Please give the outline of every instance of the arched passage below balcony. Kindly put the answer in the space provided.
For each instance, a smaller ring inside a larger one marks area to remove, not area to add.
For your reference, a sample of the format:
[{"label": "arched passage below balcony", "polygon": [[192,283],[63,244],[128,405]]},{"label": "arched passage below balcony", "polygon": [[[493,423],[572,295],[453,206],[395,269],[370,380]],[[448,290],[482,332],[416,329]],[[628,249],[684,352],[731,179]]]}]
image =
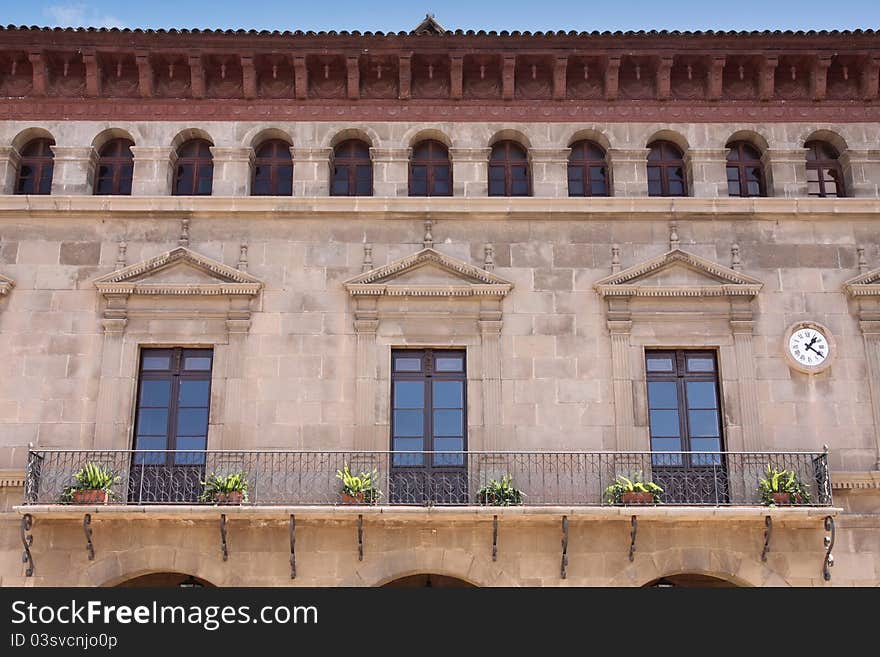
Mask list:
[{"label": "arched passage below balcony", "polygon": [[475,584],[469,582],[459,578],[431,573],[421,573],[402,577],[389,581],[382,585],[383,588],[476,588]]}]

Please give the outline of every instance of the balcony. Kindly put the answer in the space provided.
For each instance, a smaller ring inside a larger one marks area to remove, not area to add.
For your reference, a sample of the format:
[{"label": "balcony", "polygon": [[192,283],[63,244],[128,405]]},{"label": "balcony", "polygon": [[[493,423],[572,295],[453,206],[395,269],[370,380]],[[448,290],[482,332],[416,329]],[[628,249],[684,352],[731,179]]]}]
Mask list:
[{"label": "balcony", "polygon": [[353,473],[375,470],[379,491],[378,506],[454,507],[481,506],[487,501],[478,493],[485,484],[509,475],[522,494],[524,507],[581,507],[618,506],[604,499],[604,490],[619,474],[629,477],[637,473],[661,486],[660,506],[735,507],[759,506],[762,500],[757,486],[768,466],[793,471],[807,486],[809,500],[797,506],[828,507],[833,504],[826,452],[598,452],[546,451],[518,452],[258,451],[165,451],[37,449],[29,451],[24,506],[61,504],[64,490],[74,482],[73,475],[89,462],[109,467],[119,479],[112,487],[111,505],[214,505],[201,501],[206,475],[242,473],[248,483],[248,493],[242,507],[342,506],[338,473],[347,464]]}]

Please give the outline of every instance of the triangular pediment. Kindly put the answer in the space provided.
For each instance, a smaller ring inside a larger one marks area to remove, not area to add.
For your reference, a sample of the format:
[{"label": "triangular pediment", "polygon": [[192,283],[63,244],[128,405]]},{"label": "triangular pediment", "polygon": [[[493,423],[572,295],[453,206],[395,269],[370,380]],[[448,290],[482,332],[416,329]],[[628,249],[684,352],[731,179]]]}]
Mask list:
[{"label": "triangular pediment", "polygon": [[513,288],[512,283],[486,270],[474,266],[430,248],[426,248],[412,255],[366,272],[346,281],[344,285],[351,295],[428,296],[504,296]]},{"label": "triangular pediment", "polygon": [[446,30],[435,18],[433,14],[426,14],[425,18],[411,31],[411,34],[430,34],[437,35],[444,34]]},{"label": "triangular pediment", "polygon": [[4,295],[9,293],[9,291],[13,288],[15,284],[13,280],[1,274],[0,275],[0,295]]},{"label": "triangular pediment", "polygon": [[687,297],[714,296],[756,296],[763,285],[760,281],[735,270],[680,249],[675,249],[662,255],[613,274],[596,282],[593,286],[601,296]]},{"label": "triangular pediment", "polygon": [[260,280],[249,274],[197,253],[185,247],[178,247],[150,259],[107,274],[93,281],[102,294],[151,294],[174,295],[240,295],[255,296],[263,286]]},{"label": "triangular pediment", "polygon": [[844,291],[851,297],[880,296],[880,268],[861,274],[844,282]]}]

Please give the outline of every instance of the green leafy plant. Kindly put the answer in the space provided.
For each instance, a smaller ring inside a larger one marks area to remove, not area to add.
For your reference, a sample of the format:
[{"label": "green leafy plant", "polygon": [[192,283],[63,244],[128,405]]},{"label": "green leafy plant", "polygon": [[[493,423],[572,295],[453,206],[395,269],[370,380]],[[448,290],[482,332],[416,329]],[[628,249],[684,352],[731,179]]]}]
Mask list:
[{"label": "green leafy plant", "polygon": [[641,471],[635,473],[629,478],[622,475],[618,475],[615,481],[607,487],[604,492],[604,497],[607,504],[620,504],[624,493],[651,493],[652,497],[653,503],[657,504],[661,502],[660,494],[664,492],[662,487],[650,481],[643,481]]},{"label": "green leafy plant", "polygon": [[772,493],[789,493],[791,504],[808,504],[811,500],[808,484],[804,483],[793,470],[784,469],[780,470],[768,463],[763,477],[759,480],[758,491],[761,496],[761,503],[770,506],[776,505]]},{"label": "green leafy plant", "polygon": [[212,472],[205,480],[200,482],[204,487],[199,499],[203,502],[212,502],[217,501],[218,496],[226,496],[232,493],[242,493],[242,501],[247,501],[248,485],[247,473],[241,471],[224,475],[219,475]]},{"label": "green leafy plant", "polygon": [[503,475],[500,480],[492,479],[478,491],[477,498],[480,504],[499,506],[507,506],[523,504],[524,493],[520,490],[513,486],[513,480],[511,475]]},{"label": "green leafy plant", "polygon": [[349,496],[365,503],[374,503],[378,500],[382,493],[377,484],[378,476],[376,468],[369,472],[362,471],[357,475],[352,474],[347,464],[344,464],[343,470],[337,470],[336,477],[342,481],[341,493]]},{"label": "green leafy plant", "polygon": [[76,483],[64,487],[60,500],[64,503],[72,502],[74,493],[78,491],[104,491],[111,497],[116,496],[111,487],[118,483],[121,478],[108,466],[88,461],[81,469],[71,476]]}]

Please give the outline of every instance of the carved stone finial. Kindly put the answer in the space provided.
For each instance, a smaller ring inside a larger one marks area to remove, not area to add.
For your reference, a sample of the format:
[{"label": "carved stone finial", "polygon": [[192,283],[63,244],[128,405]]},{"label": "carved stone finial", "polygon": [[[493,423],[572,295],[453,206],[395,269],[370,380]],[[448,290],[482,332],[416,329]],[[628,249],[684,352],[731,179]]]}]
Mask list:
[{"label": "carved stone finial", "polygon": [[363,246],[364,252],[362,267],[362,272],[370,271],[373,267],[373,262],[372,251],[373,247],[372,244],[365,242]]},{"label": "carved stone finial", "polygon": [[425,232],[423,242],[424,248],[433,248],[434,244],[434,239],[432,233],[433,221],[429,219],[424,222]]},{"label": "carved stone finial", "polygon": [[731,269],[739,272],[742,268],[740,254],[740,248],[738,244],[734,243],[731,247]]},{"label": "carved stone finial", "polygon": [[239,271],[246,272],[248,271],[248,244],[243,242],[240,246],[240,255],[237,267]]},{"label": "carved stone finial", "polygon": [[620,272],[621,268],[620,259],[620,248],[618,244],[613,244],[611,248],[611,261],[612,273],[616,273]]},{"label": "carved stone finial", "polygon": [[494,245],[487,243],[484,247],[484,269],[488,271],[493,271],[495,266],[494,259]]},{"label": "carved stone finial", "polygon": [[669,238],[670,250],[678,249],[680,245],[680,241],[679,236],[677,230],[677,221],[670,221],[670,233]]},{"label": "carved stone finial", "polygon": [[868,271],[868,267],[867,262],[865,255],[866,250],[864,246],[857,247],[858,263],[858,268],[861,274]]},{"label": "carved stone finial", "polygon": [[118,270],[125,268],[126,264],[126,258],[127,244],[124,240],[120,240],[118,244],[118,252],[117,259],[115,265],[115,269]]},{"label": "carved stone finial", "polygon": [[190,219],[183,219],[181,223],[181,232],[180,237],[178,242],[180,246],[185,247],[189,247],[189,227]]}]

